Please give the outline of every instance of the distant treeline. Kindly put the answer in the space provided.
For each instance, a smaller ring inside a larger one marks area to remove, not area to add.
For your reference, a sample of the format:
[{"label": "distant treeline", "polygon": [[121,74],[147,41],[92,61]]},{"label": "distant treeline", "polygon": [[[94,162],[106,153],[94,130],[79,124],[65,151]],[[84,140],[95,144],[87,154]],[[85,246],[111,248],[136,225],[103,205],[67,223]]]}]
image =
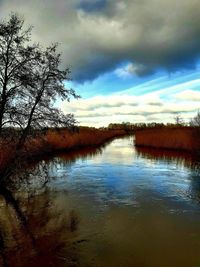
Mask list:
[{"label": "distant treeline", "polygon": [[112,129],[112,130],[116,129],[117,130],[122,129],[127,131],[138,130],[148,129],[155,128],[163,128],[190,127],[200,127],[200,111],[198,111],[196,115],[187,123],[185,123],[182,117],[178,114],[174,117],[174,123],[158,123],[154,122],[146,123],[133,123],[129,122],[115,123],[111,123],[108,125],[108,129]]},{"label": "distant treeline", "polygon": [[[152,122],[153,123],[131,123],[128,122],[124,123],[111,123],[108,125],[108,129],[117,130],[122,129],[127,131],[131,131],[153,128],[163,128],[165,127],[170,128],[177,127],[177,125],[177,124],[173,123],[166,123],[168,124]],[[186,126],[184,125],[178,125],[179,126]]]}]

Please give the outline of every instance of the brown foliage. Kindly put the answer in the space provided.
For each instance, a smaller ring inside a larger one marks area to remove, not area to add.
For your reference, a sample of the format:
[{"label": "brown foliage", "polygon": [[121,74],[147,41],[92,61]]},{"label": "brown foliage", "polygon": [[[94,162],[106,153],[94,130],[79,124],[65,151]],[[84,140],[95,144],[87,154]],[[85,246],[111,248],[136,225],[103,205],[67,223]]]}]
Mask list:
[{"label": "brown foliage", "polygon": [[200,150],[200,133],[198,129],[197,128],[189,127],[180,127],[176,128],[164,128],[158,129],[142,130],[135,133],[135,142],[136,146],[147,146],[157,148],[175,149],[178,150],[186,150],[195,151]]},{"label": "brown foliage", "polygon": [[75,149],[88,146],[96,146],[100,145],[106,141],[107,140],[113,137],[124,134],[124,131],[117,130],[119,131],[102,130],[83,128],[77,133],[72,133],[66,130],[60,130],[59,132],[50,130],[47,133],[44,139],[48,146],[54,150],[60,150],[67,149],[67,150],[71,149]]},{"label": "brown foliage", "polygon": [[[72,132],[66,129],[50,129],[44,134],[39,135],[35,138],[29,139],[25,144],[23,149],[21,150],[20,155],[21,161],[25,161],[32,158],[35,158],[44,154],[51,153],[58,151],[65,150],[72,150],[92,146],[98,146],[110,139],[125,134],[124,130],[100,130],[93,128],[89,128],[82,128],[77,132]],[[11,157],[13,157],[13,153],[15,153],[15,144],[11,144],[7,145],[2,141],[0,145],[0,170],[5,167]]]}]

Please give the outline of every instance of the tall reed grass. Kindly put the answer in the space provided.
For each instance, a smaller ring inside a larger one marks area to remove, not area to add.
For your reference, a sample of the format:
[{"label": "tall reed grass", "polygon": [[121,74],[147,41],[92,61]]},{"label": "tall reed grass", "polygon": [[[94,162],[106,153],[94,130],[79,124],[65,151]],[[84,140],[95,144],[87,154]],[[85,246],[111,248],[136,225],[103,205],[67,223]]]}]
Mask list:
[{"label": "tall reed grass", "polygon": [[86,128],[86,129],[82,128],[79,132],[72,133],[68,131],[64,130],[60,130],[59,132],[50,130],[51,131],[48,131],[44,139],[48,147],[52,149],[52,150],[56,149],[64,150],[62,149],[68,150],[75,149],[88,146],[97,146],[102,144],[107,140],[111,138],[125,134],[126,133],[122,130],[113,131],[111,130],[100,130],[91,128],[91,129]]},{"label": "tall reed grass", "polygon": [[[121,130],[101,130],[93,128],[80,128],[79,132],[73,132],[66,129],[50,129],[44,134],[38,135],[37,137],[29,139],[24,146],[21,152],[21,159],[24,160],[34,158],[43,155],[47,153],[53,153],[57,151],[65,150],[65,151],[77,149],[85,147],[98,146],[115,137],[125,135],[125,131]],[[1,140],[0,145],[0,170],[5,167],[6,164],[9,163],[9,159],[12,157],[15,152],[15,144],[11,143],[5,143],[4,140]]]},{"label": "tall reed grass", "polygon": [[200,132],[199,128],[191,127],[180,127],[176,128],[162,128],[137,131],[135,134],[135,145],[138,146],[145,146],[157,148],[161,148],[179,150],[200,151]]}]

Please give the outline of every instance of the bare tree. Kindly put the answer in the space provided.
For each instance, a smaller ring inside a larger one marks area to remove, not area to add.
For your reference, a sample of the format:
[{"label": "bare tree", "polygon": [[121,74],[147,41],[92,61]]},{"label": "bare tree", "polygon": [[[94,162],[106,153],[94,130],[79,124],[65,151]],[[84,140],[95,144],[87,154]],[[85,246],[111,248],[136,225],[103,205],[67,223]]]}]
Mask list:
[{"label": "bare tree", "polygon": [[196,116],[195,117],[191,119],[190,124],[190,126],[200,127],[200,111],[198,111]]},{"label": "bare tree", "polygon": [[[72,114],[65,115],[60,109],[55,107],[55,100],[60,99],[70,101],[70,97],[78,98],[74,90],[65,88],[64,82],[69,79],[70,72],[68,68],[60,70],[61,56],[57,51],[57,44],[52,44],[44,50],[39,44],[35,45],[29,45],[31,34],[31,27],[23,31],[24,21],[18,15],[12,14],[8,21],[3,21],[0,25],[0,136],[2,140],[2,131],[5,126],[9,127],[18,126],[12,131],[18,135],[15,139],[16,145],[9,162],[0,173],[1,176],[8,177],[14,168],[19,165],[21,154],[20,154],[28,137],[33,133],[45,127],[73,126],[76,122]],[[10,130],[6,132],[10,135]]]},{"label": "bare tree", "polygon": [[175,124],[179,126],[184,124],[184,120],[183,119],[179,113],[177,113],[174,117]]},{"label": "bare tree", "polygon": [[64,85],[64,81],[69,79],[70,72],[68,68],[64,70],[60,70],[60,59],[61,55],[57,52],[57,44],[53,44],[45,49],[43,49],[38,45],[30,45],[31,37],[31,26],[27,29],[23,30],[24,26],[24,20],[15,14],[11,14],[9,20],[0,23],[0,136],[4,126],[18,126],[21,130],[17,132],[21,134],[19,144],[20,147],[31,132],[30,129],[41,129],[41,127],[62,126],[69,126],[74,124],[75,120],[72,114],[65,115],[57,108],[55,108],[54,103],[57,98],[67,99],[69,101],[71,97],[78,97],[73,89],[66,89]]},{"label": "bare tree", "polygon": [[0,24],[0,134],[2,133],[2,129],[4,125],[9,125],[10,123],[18,125],[18,122],[13,120],[12,116],[13,112],[13,108],[15,104],[16,98],[22,94],[22,88],[29,83],[29,73],[31,72],[33,61],[39,56],[37,52],[38,50],[38,45],[29,45],[31,30],[31,26],[23,31],[24,20],[15,14],[11,14],[8,21],[2,21]]},{"label": "bare tree", "polygon": [[20,139],[20,145],[26,140],[27,136],[31,133],[31,129],[40,129],[44,127],[66,126],[68,127],[74,125],[75,121],[74,116],[71,114],[64,115],[62,111],[54,106],[54,103],[57,98],[65,99],[69,101],[71,97],[77,98],[78,97],[73,89],[66,89],[64,83],[68,78],[70,72],[68,68],[64,70],[59,70],[60,60],[60,55],[57,51],[57,44],[53,44],[44,50],[40,49],[36,52],[40,55],[34,62],[32,71],[29,78],[30,82],[26,85],[23,91],[23,95],[19,101],[16,101],[16,109],[14,113],[14,117],[18,122],[23,130]]}]

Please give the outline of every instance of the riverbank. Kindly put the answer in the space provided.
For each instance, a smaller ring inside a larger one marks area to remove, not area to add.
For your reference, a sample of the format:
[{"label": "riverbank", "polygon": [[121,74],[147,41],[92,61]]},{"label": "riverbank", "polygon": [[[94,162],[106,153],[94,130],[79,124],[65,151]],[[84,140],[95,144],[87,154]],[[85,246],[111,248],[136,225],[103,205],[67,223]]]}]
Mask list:
[{"label": "riverbank", "polygon": [[166,149],[181,150],[185,150],[195,152],[200,151],[200,132],[199,128],[191,127],[177,127],[175,128],[163,128],[151,129],[136,131],[135,134],[135,144],[136,146],[140,146],[158,148]]},{"label": "riverbank", "polygon": [[[70,131],[66,129],[50,129],[44,134],[38,135],[37,137],[29,139],[20,153],[20,158],[24,161],[34,159],[43,155],[60,151],[67,151],[76,150],[85,147],[92,147],[99,146],[103,144],[113,138],[126,135],[126,132],[122,130],[112,130],[91,128],[85,127],[81,127],[80,129],[76,129],[76,131]],[[11,157],[13,157],[13,153],[15,153],[15,145],[13,142],[8,144],[2,140],[0,147],[0,170],[4,168],[9,162]]]}]

